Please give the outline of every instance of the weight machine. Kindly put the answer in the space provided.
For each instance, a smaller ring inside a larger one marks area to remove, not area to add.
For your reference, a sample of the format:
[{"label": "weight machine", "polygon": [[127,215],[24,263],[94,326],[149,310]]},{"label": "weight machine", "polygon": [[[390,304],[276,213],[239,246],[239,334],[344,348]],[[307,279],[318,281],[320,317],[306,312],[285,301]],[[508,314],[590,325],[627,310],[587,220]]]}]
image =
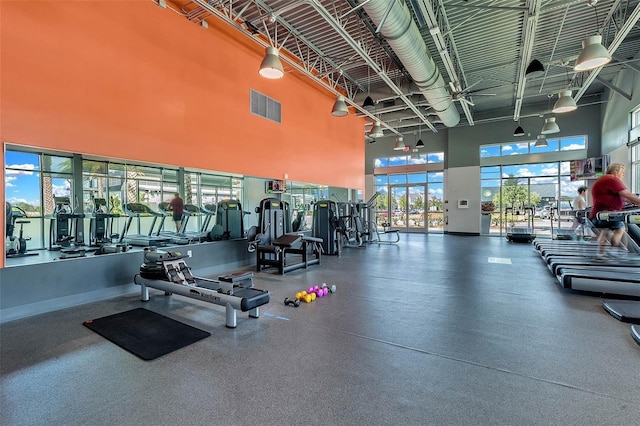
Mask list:
[{"label": "weight machine", "polygon": [[[255,209],[259,216],[259,227],[252,226],[248,233],[249,244],[248,251],[257,253],[257,271],[270,266],[277,267],[280,274],[300,268],[306,268],[311,265],[320,264],[322,250],[321,239],[298,233],[290,233],[289,204],[276,198],[267,198],[260,201],[260,206]],[[292,263],[289,255],[297,255],[299,261]],[[316,257],[309,258],[310,254]]]},{"label": "weight machine", "polygon": [[227,199],[219,202],[216,209],[216,223],[208,235],[209,241],[214,241],[224,239],[239,239],[244,237],[244,224],[243,220],[244,214],[240,201]]}]

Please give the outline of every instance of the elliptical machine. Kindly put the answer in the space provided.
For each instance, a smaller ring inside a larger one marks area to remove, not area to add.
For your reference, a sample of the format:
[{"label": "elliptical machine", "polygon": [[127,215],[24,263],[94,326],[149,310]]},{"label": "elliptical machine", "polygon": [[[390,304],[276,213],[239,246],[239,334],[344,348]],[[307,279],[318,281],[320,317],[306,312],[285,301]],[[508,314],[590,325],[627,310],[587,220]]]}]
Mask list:
[{"label": "elliptical machine", "polygon": [[[31,239],[30,237],[24,237],[23,226],[26,223],[31,223],[27,220],[17,220],[27,217],[26,213],[21,207],[13,206],[8,202],[6,202],[6,238],[5,251],[6,257],[17,257],[38,255],[38,253],[27,253],[27,241]],[[19,233],[17,237],[14,234],[16,224],[20,224]]]},{"label": "elliptical machine", "polygon": [[84,213],[77,213],[72,207],[69,197],[64,196],[62,197],[54,197],[54,211],[50,218],[49,250],[54,251],[59,250],[61,253],[61,259],[80,257],[86,256],[86,250],[81,236],[78,231],[78,221],[85,217]]}]

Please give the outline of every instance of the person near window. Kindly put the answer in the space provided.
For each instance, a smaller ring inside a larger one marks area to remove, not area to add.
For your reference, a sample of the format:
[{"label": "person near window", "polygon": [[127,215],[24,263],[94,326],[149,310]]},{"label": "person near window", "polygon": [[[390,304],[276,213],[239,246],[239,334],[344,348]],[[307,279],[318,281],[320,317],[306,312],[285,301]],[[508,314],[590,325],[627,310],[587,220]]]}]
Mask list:
[{"label": "person near window", "polygon": [[173,220],[175,224],[176,228],[176,232],[180,232],[181,228],[181,221],[184,211],[184,201],[180,196],[178,192],[176,192],[173,199],[169,202],[169,207],[172,212]]},{"label": "person near window", "polygon": [[572,229],[576,238],[581,239],[584,235],[584,229],[585,217],[579,217],[578,212],[585,210],[587,206],[586,197],[586,186],[580,186],[577,190],[577,195],[573,201],[573,206],[574,213]]},{"label": "person near window", "polygon": [[608,220],[597,220],[597,213],[605,211],[621,211],[624,206],[626,200],[636,205],[640,206],[640,198],[627,190],[622,180],[625,173],[625,166],[619,163],[614,163],[607,167],[606,173],[595,182],[591,189],[591,195],[593,207],[589,216],[595,227],[601,230],[598,240],[599,246],[598,254],[596,255],[595,260],[600,261],[605,261],[609,259],[620,260],[620,258],[609,249],[607,247],[607,240],[611,233],[611,247],[618,247],[626,228],[623,220],[614,221]]}]

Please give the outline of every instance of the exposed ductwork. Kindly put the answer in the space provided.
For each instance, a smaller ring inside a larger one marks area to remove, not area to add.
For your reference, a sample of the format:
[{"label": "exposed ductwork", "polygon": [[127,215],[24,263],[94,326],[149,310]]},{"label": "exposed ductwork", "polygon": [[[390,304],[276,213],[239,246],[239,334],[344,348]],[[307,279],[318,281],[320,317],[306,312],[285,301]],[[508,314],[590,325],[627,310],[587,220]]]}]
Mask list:
[{"label": "exposed ductwork", "polygon": [[444,124],[448,127],[454,127],[459,123],[460,117],[459,113],[441,75],[428,51],[427,47],[417,26],[412,19],[411,14],[406,4],[401,1],[371,0],[362,4],[363,8],[378,28],[409,73],[420,91]]}]

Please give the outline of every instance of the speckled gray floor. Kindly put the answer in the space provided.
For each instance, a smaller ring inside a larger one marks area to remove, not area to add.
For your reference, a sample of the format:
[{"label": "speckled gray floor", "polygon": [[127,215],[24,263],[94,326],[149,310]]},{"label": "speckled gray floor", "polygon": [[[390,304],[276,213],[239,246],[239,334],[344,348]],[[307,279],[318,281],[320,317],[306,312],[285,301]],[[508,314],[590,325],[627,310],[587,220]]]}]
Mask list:
[{"label": "speckled gray floor", "polygon": [[[630,325],[617,321],[601,308],[603,298],[561,290],[531,245],[508,243],[501,238],[403,234],[399,244],[345,250],[341,257],[323,257],[323,264],[280,276],[268,271],[256,274],[255,287],[271,290],[271,302],[263,308],[257,320],[239,312],[237,329],[225,328],[224,308],[152,290],[151,301],[143,304],[135,294],[3,324],[0,337],[1,425],[525,425],[637,425],[640,418],[640,348],[630,335]],[[81,325],[84,320],[108,315],[141,306],[210,332],[213,336],[153,361],[144,362]],[[339,292],[297,308],[284,306],[283,299],[312,284],[335,284]]]}]

